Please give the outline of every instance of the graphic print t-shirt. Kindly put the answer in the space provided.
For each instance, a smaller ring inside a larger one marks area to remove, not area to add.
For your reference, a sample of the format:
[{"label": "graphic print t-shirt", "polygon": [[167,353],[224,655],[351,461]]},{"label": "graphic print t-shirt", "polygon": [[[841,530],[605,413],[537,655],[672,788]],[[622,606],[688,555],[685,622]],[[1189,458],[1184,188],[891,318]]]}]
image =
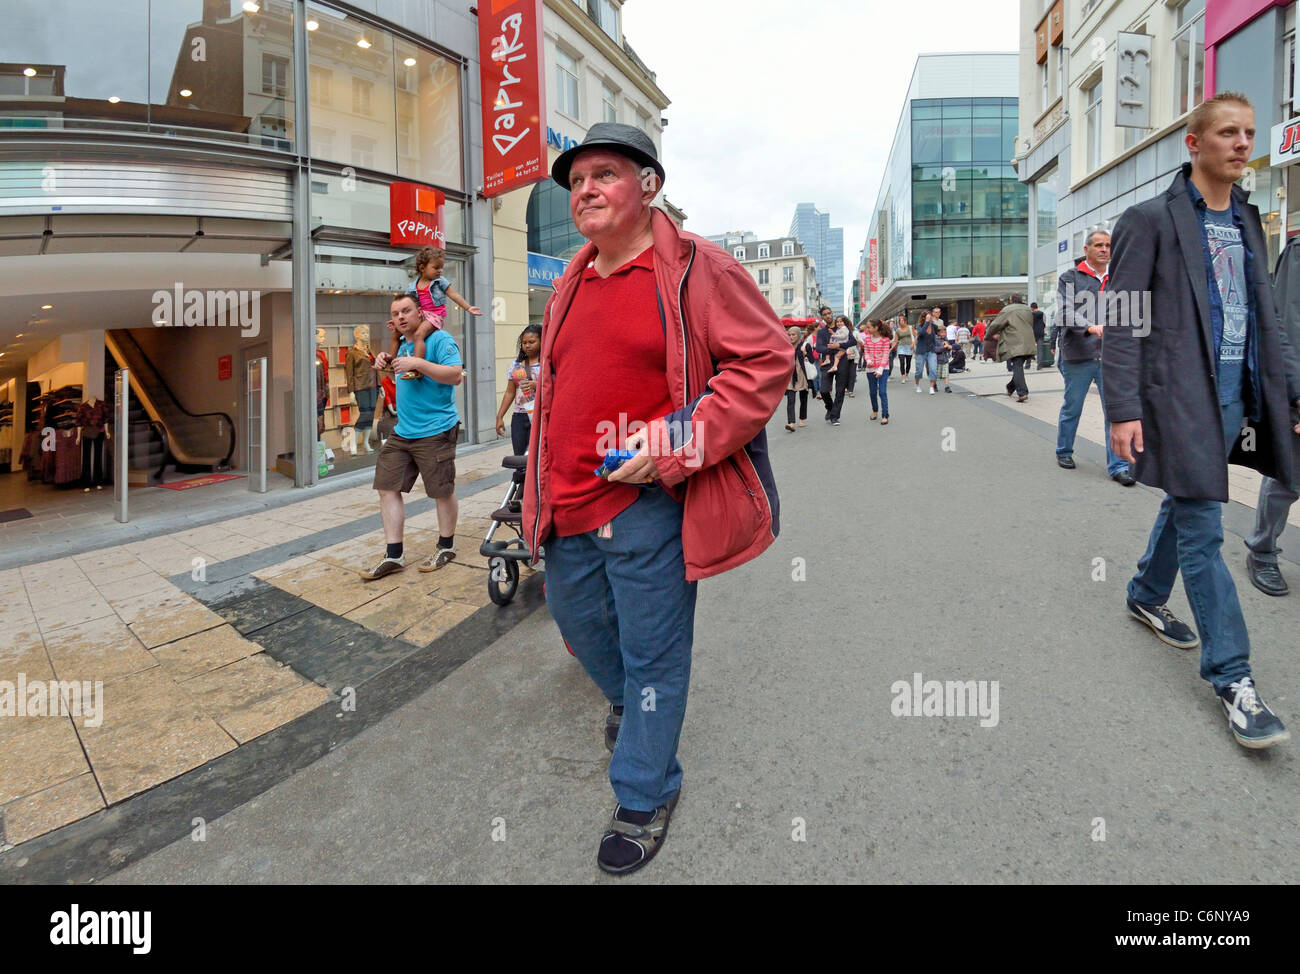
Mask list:
[{"label": "graphic print t-shirt", "polygon": [[1223,405],[1240,401],[1242,394],[1248,314],[1247,284],[1245,278],[1244,249],[1240,230],[1234,223],[1230,210],[1218,211],[1206,208],[1204,219],[1209,251],[1223,309],[1223,329],[1218,351],[1219,402]]}]

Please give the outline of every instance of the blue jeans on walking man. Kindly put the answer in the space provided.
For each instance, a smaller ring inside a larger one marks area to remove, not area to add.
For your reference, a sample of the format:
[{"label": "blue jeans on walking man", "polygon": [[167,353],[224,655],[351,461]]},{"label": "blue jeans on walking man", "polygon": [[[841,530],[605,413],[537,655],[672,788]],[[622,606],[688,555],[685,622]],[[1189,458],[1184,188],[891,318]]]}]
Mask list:
[{"label": "blue jeans on walking man", "polygon": [[[1185,590],[1202,643],[1200,674],[1219,692],[1235,681],[1251,675],[1249,639],[1234,583],[1222,557],[1222,503],[1214,500],[1166,497],[1159,508],[1146,551],[1138,564],[1138,572],[1128,584],[1128,597],[1141,604],[1157,606],[1167,604],[1176,577],[1181,570]],[[1243,402],[1220,406],[1225,441],[1229,452],[1240,432],[1244,411]]]},{"label": "blue jeans on walking man", "polygon": [[649,812],[667,803],[681,787],[682,769],[676,755],[686,707],[698,582],[686,582],[682,545],[682,506],[660,487],[651,487],[608,524],[609,537],[600,537],[605,529],[546,541],[546,595],[555,621],[579,662],[612,705],[625,707],[616,745],[609,767],[609,778],[618,803],[629,810]]},{"label": "blue jeans on walking man", "polygon": [[[1064,400],[1059,415],[1056,453],[1058,457],[1072,456],[1077,428],[1090,386],[1095,381],[1100,397],[1102,393],[1101,364],[1099,360],[1068,362],[1062,359],[1059,363],[1060,371],[1065,380]],[[1128,464],[1114,453],[1110,444],[1110,423],[1106,419],[1104,436],[1106,442],[1107,470],[1110,475],[1127,470]]]}]

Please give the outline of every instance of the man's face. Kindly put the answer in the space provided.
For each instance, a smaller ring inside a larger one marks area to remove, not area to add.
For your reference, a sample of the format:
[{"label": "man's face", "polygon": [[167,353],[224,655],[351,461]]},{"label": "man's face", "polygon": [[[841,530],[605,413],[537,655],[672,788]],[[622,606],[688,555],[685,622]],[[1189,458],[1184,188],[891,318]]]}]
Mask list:
[{"label": "man's face", "polygon": [[644,218],[644,213],[655,194],[654,185],[657,180],[650,180],[650,189],[643,188],[639,167],[626,156],[606,150],[594,149],[578,154],[572,163],[569,176],[570,194],[570,211],[575,227],[587,239],[616,238],[621,234],[631,234]]},{"label": "man's face", "polygon": [[390,309],[391,318],[399,334],[406,336],[413,334],[418,327],[420,316],[419,312],[411,298],[400,298],[392,302]]},{"label": "man's face", "polygon": [[829,308],[823,308],[820,313],[823,320],[827,325],[832,325],[833,315]]},{"label": "man's face", "polygon": [[1255,117],[1253,109],[1228,101],[1218,108],[1211,123],[1200,136],[1188,135],[1187,142],[1194,168],[1209,178],[1222,183],[1231,183],[1240,178],[1253,152],[1255,132]]},{"label": "man's face", "polygon": [[1085,257],[1092,266],[1098,268],[1104,268],[1109,264],[1111,243],[1109,234],[1095,233],[1085,247]]},{"label": "man's face", "polygon": [[942,317],[941,310],[938,306],[932,309],[932,316],[937,319]]}]

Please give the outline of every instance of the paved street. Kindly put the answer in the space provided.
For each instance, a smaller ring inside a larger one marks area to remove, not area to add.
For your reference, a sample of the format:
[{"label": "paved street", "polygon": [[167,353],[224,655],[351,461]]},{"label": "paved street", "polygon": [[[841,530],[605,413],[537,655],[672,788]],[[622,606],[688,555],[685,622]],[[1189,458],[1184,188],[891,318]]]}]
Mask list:
[{"label": "paved street", "polygon": [[[1154,490],[1121,488],[1106,478],[1099,444],[1079,441],[1077,471],[1061,471],[1053,461],[1054,429],[1003,396],[967,397],[963,387],[991,394],[998,369],[985,365],[948,395],[918,396],[896,383],[890,427],[869,424],[865,382],[836,430],[824,425],[815,406],[807,428],[788,435],[782,409],[768,427],[782,501],[782,536],[762,558],[700,586],[691,695],[681,746],[685,790],[662,855],[629,882],[994,882],[1129,883],[1294,882],[1300,878],[1300,842],[1293,827],[1300,782],[1295,743],[1252,754],[1235,745],[1193,654],[1170,649],[1124,615],[1124,590],[1161,499]],[[187,835],[194,816],[207,820],[203,842],[187,837],[106,878],[111,882],[613,882],[594,867],[595,846],[612,806],[601,734],[604,705],[541,608],[384,718],[228,814],[214,816],[201,804],[172,807],[171,835]],[[1252,634],[1254,667],[1264,698],[1295,728],[1300,720],[1300,664],[1294,652],[1300,596],[1270,600],[1245,580],[1240,536],[1251,512],[1235,502],[1225,514],[1225,550]],[[997,718],[894,716],[892,686],[924,679],[998,681]],[[1061,381],[1048,372],[1029,376],[1031,408]],[[1282,539],[1291,559],[1300,551],[1294,529]],[[1191,617],[1179,588],[1171,605],[1182,618]],[[1295,560],[1282,567],[1300,581]]]}]

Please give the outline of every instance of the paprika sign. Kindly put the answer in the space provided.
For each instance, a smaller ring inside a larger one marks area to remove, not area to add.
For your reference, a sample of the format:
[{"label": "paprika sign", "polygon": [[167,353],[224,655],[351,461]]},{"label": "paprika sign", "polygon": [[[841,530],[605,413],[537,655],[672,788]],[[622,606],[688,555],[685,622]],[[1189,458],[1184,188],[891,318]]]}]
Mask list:
[{"label": "paprika sign", "polygon": [[878,290],[880,279],[879,273],[878,238],[871,238],[869,241],[869,284],[870,292],[874,292]]},{"label": "paprika sign", "polygon": [[417,248],[427,246],[442,248],[446,246],[444,213],[445,207],[445,195],[434,188],[407,182],[395,182],[390,185],[390,245]]},{"label": "paprika sign", "polygon": [[543,0],[480,0],[478,10],[484,176],[482,195],[489,198],[548,178],[547,130],[544,121],[544,56],[542,14]]}]

